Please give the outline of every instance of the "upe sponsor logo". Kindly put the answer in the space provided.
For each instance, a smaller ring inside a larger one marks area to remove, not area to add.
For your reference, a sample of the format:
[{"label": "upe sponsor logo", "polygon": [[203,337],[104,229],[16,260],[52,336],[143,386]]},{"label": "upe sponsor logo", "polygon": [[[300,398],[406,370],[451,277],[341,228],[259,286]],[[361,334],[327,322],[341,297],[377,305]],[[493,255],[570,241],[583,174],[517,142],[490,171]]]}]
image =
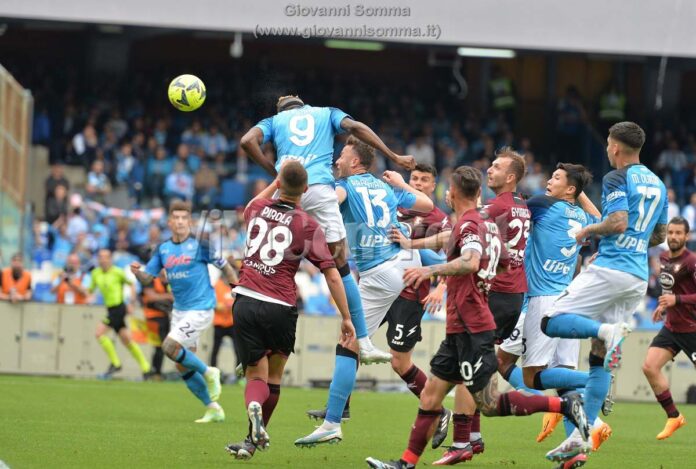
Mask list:
[{"label": "upe sponsor logo", "polygon": [[571,268],[568,264],[555,260],[547,259],[543,265],[543,269],[549,272],[554,273],[562,273],[566,275],[570,272]]}]

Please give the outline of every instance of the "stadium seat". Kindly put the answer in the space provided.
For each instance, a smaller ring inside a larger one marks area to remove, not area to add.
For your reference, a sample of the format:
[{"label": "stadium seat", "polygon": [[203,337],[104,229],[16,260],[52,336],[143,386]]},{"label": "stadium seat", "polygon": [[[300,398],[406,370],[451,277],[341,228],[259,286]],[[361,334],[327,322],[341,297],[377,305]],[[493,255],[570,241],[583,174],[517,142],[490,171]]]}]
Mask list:
[{"label": "stadium seat", "polygon": [[220,206],[225,209],[230,209],[245,205],[247,197],[246,185],[233,179],[226,179],[222,181],[220,195],[218,201]]}]

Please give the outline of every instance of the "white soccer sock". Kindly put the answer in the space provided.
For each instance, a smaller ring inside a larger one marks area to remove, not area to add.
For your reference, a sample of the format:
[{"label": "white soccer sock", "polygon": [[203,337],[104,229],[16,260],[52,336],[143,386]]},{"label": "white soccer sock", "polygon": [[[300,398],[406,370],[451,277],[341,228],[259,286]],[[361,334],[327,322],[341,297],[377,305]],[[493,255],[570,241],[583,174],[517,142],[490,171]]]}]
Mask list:
[{"label": "white soccer sock", "polygon": [[374,346],[373,345],[369,337],[365,337],[358,339],[358,340],[360,348],[371,348]]},{"label": "white soccer sock", "polygon": [[206,406],[208,407],[206,408],[220,410],[222,409],[218,402],[212,402]]},{"label": "white soccer sock", "polygon": [[325,431],[330,431],[338,429],[341,427],[340,423],[335,423],[329,422],[325,419],[323,423],[322,422],[321,428]]},{"label": "white soccer sock", "polygon": [[471,443],[465,442],[454,442],[452,446],[459,449],[465,448],[466,446],[470,444]]},{"label": "white soccer sock", "polygon": [[606,324],[604,323],[600,325],[598,332],[598,337],[601,339],[606,343],[609,341],[613,332],[614,326],[613,324]]},{"label": "white soccer sock", "polygon": [[481,439],[481,433],[479,432],[471,432],[470,435],[470,441],[475,441],[479,439]]}]

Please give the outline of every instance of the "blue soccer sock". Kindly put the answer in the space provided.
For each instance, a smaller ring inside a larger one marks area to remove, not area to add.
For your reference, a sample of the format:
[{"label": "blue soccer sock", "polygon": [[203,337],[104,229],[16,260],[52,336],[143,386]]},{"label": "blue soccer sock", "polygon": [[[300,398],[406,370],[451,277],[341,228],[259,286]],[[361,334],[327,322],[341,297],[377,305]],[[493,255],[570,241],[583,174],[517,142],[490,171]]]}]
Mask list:
[{"label": "blue soccer sock", "polygon": [[592,424],[598,416],[600,410],[609,391],[611,383],[611,373],[605,370],[603,364],[603,358],[590,354],[590,370],[584,394],[584,406],[588,421]]},{"label": "blue soccer sock", "polygon": [[186,385],[193,395],[197,397],[206,406],[211,403],[207,385],[205,380],[201,374],[192,370],[180,374]]},{"label": "blue soccer sock", "polygon": [[340,345],[336,345],[336,358],[333,378],[329,390],[329,397],[327,405],[326,422],[335,423],[340,424],[343,412],[347,401],[353,389],[355,383],[358,363],[358,355]]},{"label": "blue soccer sock", "polygon": [[206,372],[208,368],[206,364],[197,357],[195,353],[182,347],[181,347],[175,361],[190,370],[196,371],[202,375]]},{"label": "blue soccer sock", "polygon": [[522,370],[514,364],[508,369],[508,370],[503,378],[512,386],[517,390],[526,392],[532,394],[537,395],[541,395],[541,392],[533,389],[528,388],[524,383],[523,374]]},{"label": "blue soccer sock", "polygon": [[552,389],[575,388],[580,388],[586,385],[589,373],[566,368],[559,367],[557,368],[545,369],[538,373],[535,378],[535,388],[540,389]]},{"label": "blue soccer sock", "polygon": [[599,327],[602,325],[599,322],[586,317],[573,314],[562,314],[547,319],[545,329],[542,321],[542,329],[546,335],[553,337],[568,338],[572,339],[583,338],[594,338],[598,337]]},{"label": "blue soccer sock", "polygon": [[356,335],[358,339],[364,338],[368,335],[366,322],[358,286],[351,272],[349,270],[346,275],[342,276],[342,280],[346,295],[352,323],[356,331]]}]

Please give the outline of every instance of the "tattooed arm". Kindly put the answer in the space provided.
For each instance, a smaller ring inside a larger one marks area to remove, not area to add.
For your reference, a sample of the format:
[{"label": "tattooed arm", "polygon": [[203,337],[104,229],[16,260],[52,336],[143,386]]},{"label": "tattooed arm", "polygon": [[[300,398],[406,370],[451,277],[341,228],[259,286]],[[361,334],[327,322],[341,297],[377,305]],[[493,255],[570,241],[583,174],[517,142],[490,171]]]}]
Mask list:
[{"label": "tattooed arm", "polygon": [[658,223],[655,227],[651,235],[649,242],[649,247],[653,247],[661,244],[665,241],[666,237],[666,233],[667,227],[665,224],[660,224]]},{"label": "tattooed arm", "polygon": [[576,240],[580,242],[589,236],[593,235],[604,236],[623,233],[627,229],[628,223],[628,211],[617,211],[610,214],[600,223],[590,225],[579,231],[576,236]]},{"label": "tattooed arm", "polygon": [[463,275],[478,271],[479,269],[481,254],[477,251],[473,249],[465,249],[461,256],[445,264],[434,265],[429,267],[412,268],[408,269],[404,272],[404,282],[406,286],[410,285],[417,289],[423,281],[433,276],[446,276]]}]

